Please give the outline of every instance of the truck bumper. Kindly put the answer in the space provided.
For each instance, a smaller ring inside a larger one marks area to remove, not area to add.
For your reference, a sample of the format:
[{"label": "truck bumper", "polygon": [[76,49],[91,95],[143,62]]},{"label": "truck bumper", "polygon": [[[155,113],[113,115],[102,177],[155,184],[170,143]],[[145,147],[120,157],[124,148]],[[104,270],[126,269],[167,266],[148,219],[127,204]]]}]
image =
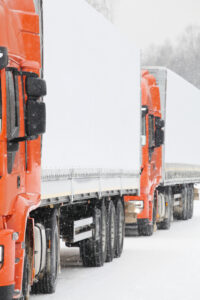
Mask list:
[{"label": "truck bumper", "polygon": [[3,255],[3,257],[1,253],[1,258],[2,261],[0,267],[0,300],[9,300],[13,299],[14,284],[15,264],[15,241],[13,241],[13,231],[11,230],[0,230],[0,240],[1,252]]},{"label": "truck bumper", "polygon": [[14,285],[11,285],[7,286],[0,286],[0,300],[11,300],[13,299]]},{"label": "truck bumper", "polygon": [[149,219],[147,218],[145,219],[138,219],[137,221],[137,225],[140,226],[145,226],[149,224]]},{"label": "truck bumper", "polygon": [[128,236],[136,236],[138,232],[138,226],[143,227],[141,226],[147,227],[145,226],[149,225],[149,220],[148,218],[144,219],[145,218],[141,219],[137,219],[137,221],[131,224],[132,223],[126,223],[125,228],[125,235]]}]

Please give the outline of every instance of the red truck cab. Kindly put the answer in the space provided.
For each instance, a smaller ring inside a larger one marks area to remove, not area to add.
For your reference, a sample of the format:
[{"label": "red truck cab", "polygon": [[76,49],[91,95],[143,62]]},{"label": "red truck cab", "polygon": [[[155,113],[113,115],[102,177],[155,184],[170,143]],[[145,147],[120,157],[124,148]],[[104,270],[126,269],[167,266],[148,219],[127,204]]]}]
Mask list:
[{"label": "red truck cab", "polygon": [[152,235],[156,221],[157,207],[157,197],[156,188],[159,184],[161,179],[162,165],[162,145],[164,141],[164,134],[162,129],[164,126],[164,122],[162,121],[160,97],[159,88],[153,75],[149,74],[149,72],[144,70],[141,75],[141,149],[141,161],[140,190],[140,194],[136,196],[126,196],[125,201],[127,202],[126,209],[126,223],[132,223],[137,222],[138,230],[140,235]]},{"label": "red truck cab", "polygon": [[[33,0],[8,0],[0,2],[0,16],[1,20],[0,35],[0,300],[8,300],[25,296],[26,292],[26,282],[22,283],[23,273],[27,273],[28,280],[31,281],[32,275],[27,269],[32,263],[33,254],[27,252],[26,243],[34,243],[28,236],[30,231],[33,230],[33,220],[28,218],[29,212],[39,205],[40,197],[41,142],[40,134],[44,132],[45,128],[45,105],[40,99],[46,92],[45,82],[39,78],[41,70],[41,56],[40,19]],[[30,250],[34,247],[28,247]]]}]

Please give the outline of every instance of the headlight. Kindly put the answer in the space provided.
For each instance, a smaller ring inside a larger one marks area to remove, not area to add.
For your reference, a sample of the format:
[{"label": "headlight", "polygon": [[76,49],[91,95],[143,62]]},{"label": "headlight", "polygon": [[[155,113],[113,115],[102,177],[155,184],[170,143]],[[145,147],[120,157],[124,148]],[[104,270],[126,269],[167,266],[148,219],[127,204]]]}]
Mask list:
[{"label": "headlight", "polygon": [[0,246],[0,269],[2,267],[4,258],[4,247],[2,246]]},{"label": "headlight", "polygon": [[141,200],[136,200],[138,201],[134,201],[134,203],[135,207],[140,208],[144,208],[144,202]]},{"label": "headlight", "polygon": [[132,201],[128,201],[126,205],[126,212],[129,213],[134,213],[138,214],[141,213],[144,207],[144,201],[142,200],[130,200]]}]

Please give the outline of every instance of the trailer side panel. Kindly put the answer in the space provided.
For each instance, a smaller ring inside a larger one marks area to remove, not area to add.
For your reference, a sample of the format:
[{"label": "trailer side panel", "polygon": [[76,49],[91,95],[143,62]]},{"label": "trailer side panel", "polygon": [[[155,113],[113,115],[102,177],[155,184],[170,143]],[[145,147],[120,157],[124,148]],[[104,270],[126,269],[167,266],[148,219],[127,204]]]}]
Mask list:
[{"label": "trailer side panel", "polygon": [[[140,149],[140,81],[139,50],[125,41],[108,21],[83,1],[61,1],[55,7],[55,0],[44,1],[44,27],[45,35],[44,39],[45,55],[45,76],[48,87],[47,110],[47,128],[43,143],[43,153],[42,162],[44,171],[55,175],[62,170],[73,173],[84,169],[84,178],[87,188],[79,188],[85,193],[92,189],[99,191],[107,189],[120,189],[125,180],[124,173],[130,172],[135,175],[126,182],[125,187],[139,190]],[[94,173],[107,174],[109,178],[110,171],[113,174],[121,174],[112,183],[104,177],[95,181],[90,175]],[[47,184],[43,182],[43,194],[46,193]],[[54,16],[59,12],[59,17],[54,23]],[[56,192],[60,193],[60,188],[58,184]],[[74,195],[80,191],[73,190]],[[99,180],[102,186],[99,190]],[[65,186],[70,185],[68,180]],[[67,187],[65,193],[69,192]],[[73,189],[78,185],[74,184]],[[91,185],[87,183],[91,180]]]}]

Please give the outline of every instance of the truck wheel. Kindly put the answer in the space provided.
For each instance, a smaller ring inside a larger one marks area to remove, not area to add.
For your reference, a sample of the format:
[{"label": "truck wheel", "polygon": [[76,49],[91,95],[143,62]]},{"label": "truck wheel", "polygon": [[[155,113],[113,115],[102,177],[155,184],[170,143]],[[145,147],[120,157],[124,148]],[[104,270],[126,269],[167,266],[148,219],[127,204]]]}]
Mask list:
[{"label": "truck wheel", "polygon": [[80,252],[82,260],[84,266],[89,267],[99,267],[103,265],[106,259],[107,247],[106,243],[107,237],[106,223],[107,223],[106,215],[106,211],[105,204],[103,203],[100,209],[96,207],[95,206],[93,214],[94,224],[94,234],[93,238],[85,240],[80,243]]},{"label": "truck wheel", "polygon": [[142,220],[138,220],[138,234],[141,236],[152,236],[154,231],[154,227],[156,226],[156,215],[157,211],[156,202],[156,198],[154,195],[153,208],[153,214],[151,224],[150,221],[147,219]]},{"label": "truck wheel", "polygon": [[188,217],[190,220],[193,216],[194,204],[193,200],[194,202],[194,189],[193,185],[191,185],[188,190],[189,207]]},{"label": "truck wheel", "polygon": [[49,216],[45,220],[45,225],[44,223],[46,234],[47,243],[46,256],[46,266],[44,271],[43,276],[39,281],[33,284],[32,289],[32,293],[37,294],[39,293],[50,294],[55,292],[56,285],[59,265],[59,241],[57,213],[57,209],[54,209]]},{"label": "truck wheel", "polygon": [[194,186],[191,186],[191,209],[190,218],[193,218],[194,206]]},{"label": "truck wheel", "polygon": [[22,288],[22,292],[23,298],[24,300],[28,300],[29,299],[30,287],[29,268],[30,270],[29,264],[28,255],[29,254],[25,253],[24,262],[23,275]]},{"label": "truck wheel", "polygon": [[186,220],[188,219],[189,211],[189,205],[188,190],[189,187],[188,186],[184,186],[182,190],[182,212],[180,216],[181,221],[182,220]]},{"label": "truck wheel", "polygon": [[109,201],[108,203],[107,210],[107,251],[106,262],[111,262],[115,256],[116,244],[116,212],[115,207],[113,201]]},{"label": "truck wheel", "polygon": [[172,211],[172,197],[171,188],[170,188],[164,191],[165,203],[166,204],[167,202],[167,206],[165,205],[166,212],[167,217],[161,222],[157,224],[159,230],[160,229],[169,230],[171,225]]},{"label": "truck wheel", "polygon": [[104,202],[103,201],[101,209],[102,225],[101,231],[102,241],[102,248],[103,260],[103,264],[106,260],[107,252],[107,212],[106,207]]},{"label": "truck wheel", "polygon": [[116,208],[116,246],[115,257],[117,258],[121,256],[123,249],[124,238],[125,232],[125,221],[124,208],[121,200],[120,199],[117,201]]}]

